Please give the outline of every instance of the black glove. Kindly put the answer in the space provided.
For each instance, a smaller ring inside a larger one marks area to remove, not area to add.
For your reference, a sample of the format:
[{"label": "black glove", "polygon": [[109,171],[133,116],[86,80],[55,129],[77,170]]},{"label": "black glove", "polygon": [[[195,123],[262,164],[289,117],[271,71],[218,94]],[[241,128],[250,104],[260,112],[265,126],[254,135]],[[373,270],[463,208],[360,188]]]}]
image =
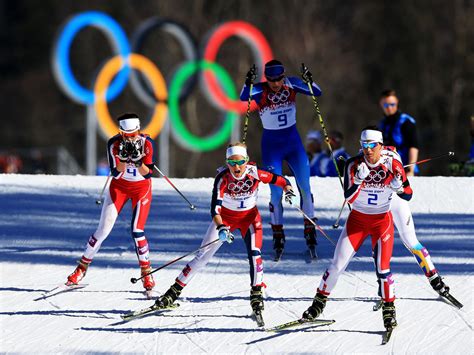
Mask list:
[{"label": "black glove", "polygon": [[121,162],[127,162],[129,159],[129,154],[127,150],[126,149],[126,143],[122,142],[119,145],[119,151],[117,156]]},{"label": "black glove", "polygon": [[245,83],[248,86],[250,86],[256,78],[256,68],[255,64],[254,64],[247,73]]},{"label": "black glove", "polygon": [[130,160],[134,163],[136,167],[140,167],[142,164],[142,160],[145,155],[143,151],[143,147],[142,142],[141,140],[138,140],[134,142],[130,142],[131,145],[130,150]]},{"label": "black glove", "polygon": [[312,74],[307,67],[303,64],[302,63],[301,74],[303,79],[305,83],[313,83]]},{"label": "black glove", "polygon": [[291,205],[296,205],[297,203],[297,198],[293,191],[294,190],[289,190],[285,192],[284,197],[285,201]]}]

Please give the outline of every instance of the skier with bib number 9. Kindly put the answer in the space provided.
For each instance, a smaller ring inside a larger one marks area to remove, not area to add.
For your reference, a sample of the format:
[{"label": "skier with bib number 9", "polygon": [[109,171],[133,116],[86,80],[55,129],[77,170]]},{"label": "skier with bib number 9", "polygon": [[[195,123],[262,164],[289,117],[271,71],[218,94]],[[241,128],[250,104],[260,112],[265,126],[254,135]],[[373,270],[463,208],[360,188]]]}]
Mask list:
[{"label": "skier with bib number 9", "polygon": [[262,241],[262,228],[261,217],[256,205],[259,183],[271,184],[285,191],[285,199],[290,203],[294,202],[295,197],[290,182],[282,176],[258,169],[254,163],[249,162],[246,146],[240,142],[229,145],[226,151],[226,166],[220,168],[214,181],[211,204],[211,211],[212,221],[201,244],[203,246],[215,240],[220,239],[218,243],[212,243],[199,251],[195,258],[186,265],[171,287],[167,290],[165,294],[158,298],[155,303],[159,308],[169,308],[180,295],[183,288],[187,285],[200,269],[204,267],[225,241],[229,243],[233,242],[233,232],[239,229],[246,247],[250,266],[250,278],[251,284],[250,299],[251,307],[255,314],[261,313],[264,307],[262,289],[265,285],[263,281],[263,261],[261,253]]},{"label": "skier with bib number 9", "polygon": [[[112,178],[109,189],[106,191],[99,223],[97,230],[90,236],[85,251],[73,273],[68,276],[66,285],[74,285],[79,283],[84,277],[92,260],[103,242],[110,233],[119,214],[127,201],[131,199],[133,211],[131,225],[133,238],[141,272],[144,275],[151,271],[151,263],[149,259],[149,245],[144,231],[149,212],[152,199],[152,191],[151,178],[154,166],[153,157],[153,141],[149,136],[140,132],[140,119],[135,113],[125,113],[117,118],[120,133],[110,138],[107,144],[107,155]],[[152,275],[143,278],[143,284],[148,296],[155,285]]]},{"label": "skier with bib number 9", "polygon": [[[246,80],[240,95],[242,101],[254,100],[258,106],[260,118],[263,126],[261,145],[263,166],[266,170],[281,175],[283,161],[287,162],[295,177],[301,199],[301,207],[307,216],[313,219],[314,215],[313,198],[310,187],[310,171],[308,158],[296,126],[296,93],[320,96],[321,90],[316,83],[312,83],[312,94],[307,84],[297,77],[286,77],[284,65],[279,60],[271,60],[265,64],[265,77],[267,81],[253,85],[253,79],[257,76],[252,68],[248,73]],[[284,248],[285,240],[285,234],[283,228],[283,216],[282,191],[275,186],[271,186],[271,201],[269,205],[273,235],[274,248],[276,253],[275,260],[279,260]],[[315,257],[316,235],[314,224],[308,220],[304,220],[304,237],[313,257]],[[312,74],[308,71],[303,74],[310,78]]]}]

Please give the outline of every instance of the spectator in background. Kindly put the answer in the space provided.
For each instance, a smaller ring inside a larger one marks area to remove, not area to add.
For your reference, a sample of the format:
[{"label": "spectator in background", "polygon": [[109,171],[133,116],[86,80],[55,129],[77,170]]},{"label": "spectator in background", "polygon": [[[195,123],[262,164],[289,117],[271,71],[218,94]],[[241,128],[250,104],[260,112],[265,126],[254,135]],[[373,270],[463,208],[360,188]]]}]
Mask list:
[{"label": "spectator in background", "polygon": [[321,132],[314,130],[312,130],[307,133],[306,138],[306,152],[308,156],[310,167],[310,176],[323,176],[321,173],[321,163],[326,155],[322,150],[322,141]]},{"label": "spectator in background", "polygon": [[[343,135],[341,132],[333,130],[334,131],[330,131],[328,135],[331,146],[333,152],[333,156],[331,158],[331,153],[328,148],[324,153],[325,157],[321,163],[321,176],[332,177],[336,177],[343,173],[344,163],[350,156],[346,151],[343,145]],[[333,157],[338,166],[337,170],[335,164],[334,166]]]},{"label": "spectator in background", "polygon": [[[382,131],[385,145],[396,147],[397,151],[401,157],[403,165],[406,165],[418,161],[418,144],[415,119],[406,113],[402,113],[399,109],[399,100],[394,89],[383,90],[380,96],[379,104],[385,116],[380,123],[379,127]],[[412,176],[418,173],[418,167],[415,165],[405,168],[407,176]]]}]

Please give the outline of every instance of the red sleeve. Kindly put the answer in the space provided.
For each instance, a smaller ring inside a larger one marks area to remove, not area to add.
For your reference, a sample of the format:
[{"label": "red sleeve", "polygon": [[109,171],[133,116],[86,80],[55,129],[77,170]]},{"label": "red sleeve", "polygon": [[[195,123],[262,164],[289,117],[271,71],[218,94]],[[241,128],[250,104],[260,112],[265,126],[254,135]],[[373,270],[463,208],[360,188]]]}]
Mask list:
[{"label": "red sleeve", "polygon": [[408,180],[403,166],[401,162],[397,159],[393,159],[392,162],[392,167],[393,177],[399,175],[402,177],[403,187],[403,192],[398,194],[399,197],[408,201],[412,198],[413,191]]},{"label": "red sleeve", "polygon": [[262,182],[268,184],[273,184],[282,188],[286,186],[292,184],[286,178],[280,175],[269,172],[264,170],[258,169],[257,171],[258,175],[258,179]]},{"label": "red sleeve", "polygon": [[143,163],[148,166],[149,165],[153,165],[154,161],[153,160],[153,144],[151,140],[151,138],[147,137],[146,141],[145,139],[145,144],[143,150],[143,151],[145,155],[143,159]]}]

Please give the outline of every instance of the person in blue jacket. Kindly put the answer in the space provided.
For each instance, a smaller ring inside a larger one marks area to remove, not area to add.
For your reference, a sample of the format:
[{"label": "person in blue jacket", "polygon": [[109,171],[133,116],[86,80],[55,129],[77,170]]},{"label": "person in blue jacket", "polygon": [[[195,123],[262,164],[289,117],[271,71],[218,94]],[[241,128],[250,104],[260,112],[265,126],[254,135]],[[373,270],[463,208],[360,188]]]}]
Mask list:
[{"label": "person in blue jacket", "polygon": [[[250,87],[256,73],[252,68],[247,74],[246,80],[240,95],[242,101],[254,100],[257,104],[263,127],[263,131],[261,143],[263,166],[270,172],[281,175],[283,161],[287,162],[295,177],[301,200],[300,204],[302,209],[308,217],[314,218],[314,210],[313,199],[310,186],[310,173],[308,157],[296,126],[296,94],[301,93],[307,95],[311,95],[308,85],[297,77],[286,77],[283,63],[274,59],[265,64],[264,74],[267,81],[254,84],[250,93]],[[283,228],[282,190],[271,185],[271,201],[269,205],[273,235],[274,248],[276,253],[276,261],[280,258],[284,248],[285,240],[285,234]],[[308,247],[315,258],[316,235],[315,228],[311,221],[304,219],[304,235]],[[320,96],[322,92],[317,84],[312,83],[312,91],[315,96]],[[311,73],[306,69],[302,77],[310,77]]]},{"label": "person in blue jacket", "polygon": [[[399,110],[399,100],[395,90],[388,89],[381,92],[379,104],[384,114],[384,118],[380,122],[379,127],[383,133],[384,142],[388,145],[396,147],[397,151],[401,158],[404,165],[410,164],[417,161],[419,152],[415,119],[409,115]],[[407,176],[412,176],[418,173],[418,169],[416,165],[412,165],[405,168]]]}]

